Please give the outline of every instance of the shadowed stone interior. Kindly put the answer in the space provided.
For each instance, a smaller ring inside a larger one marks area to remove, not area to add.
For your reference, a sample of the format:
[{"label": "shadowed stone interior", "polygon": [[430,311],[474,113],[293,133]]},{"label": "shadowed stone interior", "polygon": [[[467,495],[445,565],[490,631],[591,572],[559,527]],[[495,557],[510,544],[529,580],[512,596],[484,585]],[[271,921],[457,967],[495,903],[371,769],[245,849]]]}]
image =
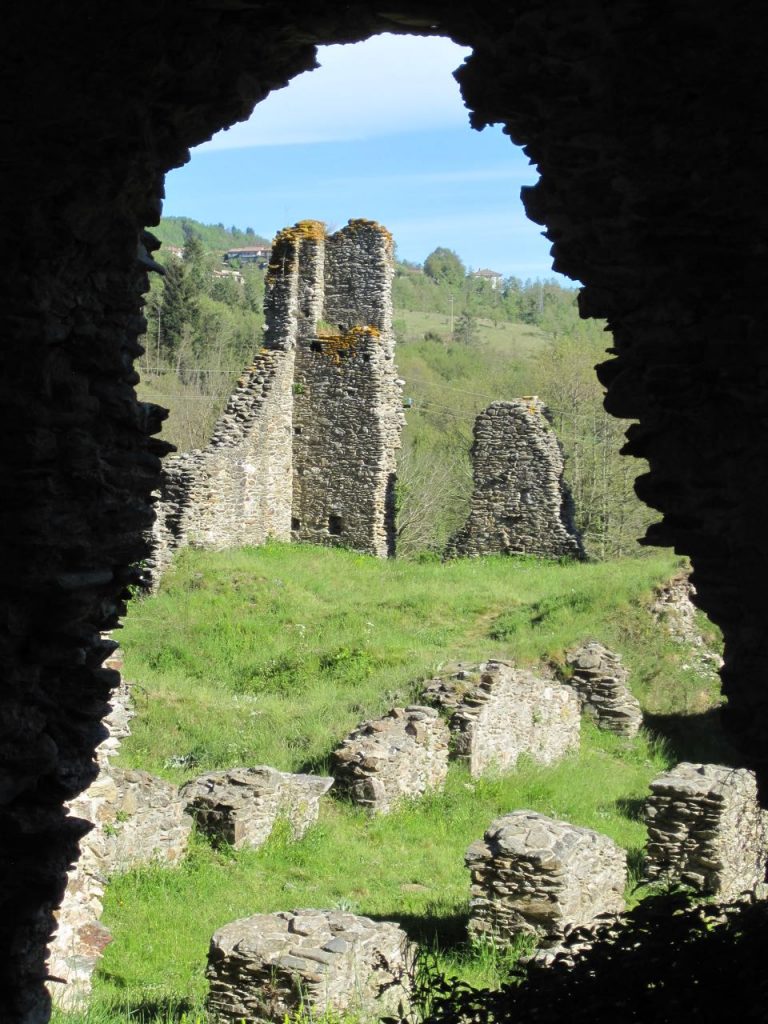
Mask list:
[{"label": "shadowed stone interior", "polygon": [[754,0],[717,7],[690,0],[664,6],[602,0],[554,5],[538,0],[483,4],[405,0],[392,11],[362,0],[343,5],[293,0],[150,4],[128,1],[90,6],[87,18],[73,16],[71,5],[13,5],[5,12],[2,37],[3,119],[7,132],[0,219],[6,228],[5,271],[0,279],[2,431],[4,578],[0,595],[0,753],[0,869],[0,1019],[33,1024],[48,1019],[44,951],[84,825],[67,818],[63,806],[91,783],[114,673],[101,667],[111,645],[100,633],[117,625],[147,549],[165,444],[156,439],[164,411],[136,401],[134,362],[145,325],[140,308],[156,241],[143,230],[160,218],[164,172],[187,161],[190,147],[249,113],[254,103],[315,63],[315,44],[359,40],[384,30],[446,34],[474,51],[457,76],[475,127],[498,121],[538,167],[542,179],[522,195],[528,212],[553,242],[554,268],[582,282],[581,313],[608,319],[614,348],[601,369],[609,412],[634,420],[626,451],[650,461],[637,490],[662,516],[647,538],[691,556],[698,604],[724,629],[725,727],[761,785],[768,774],[768,691],[765,687],[768,466],[764,451],[768,401],[768,290],[768,209],[764,200],[768,133],[763,132],[768,8]]}]

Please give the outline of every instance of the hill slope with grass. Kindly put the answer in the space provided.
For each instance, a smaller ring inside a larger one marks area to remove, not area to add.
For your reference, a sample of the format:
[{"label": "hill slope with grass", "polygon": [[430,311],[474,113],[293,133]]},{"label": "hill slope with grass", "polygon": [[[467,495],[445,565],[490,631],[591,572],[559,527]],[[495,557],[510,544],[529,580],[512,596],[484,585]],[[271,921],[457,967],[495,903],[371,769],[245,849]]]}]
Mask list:
[{"label": "hill slope with grass", "polygon": [[285,770],[326,770],[330,753],[352,727],[416,696],[423,681],[458,660],[509,658],[520,664],[561,661],[567,647],[594,636],[622,654],[635,692],[654,726],[632,741],[602,733],[584,722],[580,751],[545,769],[524,760],[510,773],[471,780],[462,765],[452,765],[445,791],[405,805],[390,816],[372,820],[344,801],[326,798],[319,823],[297,844],[280,829],[258,852],[215,849],[198,836],[185,863],[177,869],[147,868],[113,879],[108,888],[103,920],[114,935],[98,974],[89,1024],[116,1024],[201,1020],[206,951],[213,930],[247,914],[303,907],[340,907],[401,922],[413,937],[435,952],[439,969],[484,986],[496,986],[507,976],[512,958],[465,942],[469,882],[462,855],[496,815],[524,807],[602,831],[628,850],[631,868],[630,903],[642,893],[635,890],[646,833],[638,812],[651,778],[681,757],[726,760],[728,754],[712,724],[718,684],[693,670],[687,648],[666,635],[647,610],[653,587],[673,575],[677,562],[668,556],[590,564],[559,564],[524,558],[487,558],[451,562],[383,561],[345,551],[297,545],[217,553],[184,551],[156,596],[134,602],[121,637],[138,713],[120,761],[180,782],[210,769],[267,763]]}]

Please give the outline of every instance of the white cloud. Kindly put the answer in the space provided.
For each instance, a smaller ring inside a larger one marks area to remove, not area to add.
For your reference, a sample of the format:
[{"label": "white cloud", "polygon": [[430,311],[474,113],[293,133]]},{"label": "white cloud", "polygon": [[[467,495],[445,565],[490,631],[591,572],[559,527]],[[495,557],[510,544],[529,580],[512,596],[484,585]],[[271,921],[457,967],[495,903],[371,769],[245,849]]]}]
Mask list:
[{"label": "white cloud", "polygon": [[300,144],[362,139],[399,133],[467,125],[467,116],[457,84],[451,74],[471,51],[441,37],[380,35],[358,44],[321,47],[318,52],[319,69],[298,75],[286,88],[273,93],[257,106],[249,120],[217,134],[208,142],[197,148],[197,152],[217,149]]}]

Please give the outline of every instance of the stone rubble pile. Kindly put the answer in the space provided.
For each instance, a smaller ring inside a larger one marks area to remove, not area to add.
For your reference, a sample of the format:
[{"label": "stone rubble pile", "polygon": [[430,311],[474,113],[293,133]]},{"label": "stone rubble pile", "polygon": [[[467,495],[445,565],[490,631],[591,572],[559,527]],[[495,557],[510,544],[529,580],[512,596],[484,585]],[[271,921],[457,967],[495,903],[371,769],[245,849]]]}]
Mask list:
[{"label": "stone rubble pile", "polygon": [[266,842],[278,818],[286,818],[294,837],[299,839],[318,818],[320,799],[333,785],[333,778],[283,772],[267,766],[255,766],[208,773],[184,785],[179,792],[188,812],[194,818],[199,829],[215,841],[228,843],[236,849],[257,848]]},{"label": "stone rubble pile", "polygon": [[332,756],[332,770],[338,790],[372,813],[388,813],[401,799],[421,796],[427,791],[441,788],[447,776],[450,734],[447,727],[434,708],[418,705],[405,708],[395,708],[378,720],[365,722],[354,730]]},{"label": "stone rubble pile", "polygon": [[396,1013],[400,1003],[408,1004],[408,979],[414,950],[405,933],[394,923],[378,922],[342,911],[303,910],[262,914],[235,921],[218,930],[211,940],[207,972],[210,987],[206,1008],[215,1024],[234,1024],[269,1021],[281,1024],[302,1009],[309,1015],[329,1013],[343,1017],[350,1013],[357,1019],[375,1020],[388,1013]]},{"label": "stone rubble pile", "polygon": [[422,699],[448,713],[452,742],[452,756],[467,761],[471,775],[475,777],[490,769],[504,770],[513,768],[522,753],[543,764],[552,763],[579,746],[580,730],[579,702],[572,690],[556,681],[500,661],[489,661],[473,667],[462,667],[453,675],[432,679],[422,692]]},{"label": "stone rubble pile", "polygon": [[520,933],[536,934],[547,947],[562,941],[566,928],[587,925],[600,914],[621,912],[624,908],[623,894],[626,883],[626,853],[607,836],[526,810],[518,810],[502,816],[492,822],[483,838],[469,846],[465,859],[471,875],[471,890],[469,932],[471,937],[489,939],[499,945],[507,945]]},{"label": "stone rubble pile", "polygon": [[582,713],[587,714],[601,729],[632,738],[637,734],[642,724],[643,718],[640,705],[628,686],[628,672],[621,662],[620,656],[612,652],[597,641],[592,640],[566,653],[566,661],[572,673],[562,681],[574,689],[578,696]]},{"label": "stone rubble pile", "polygon": [[474,486],[468,519],[464,525],[447,543],[446,557],[475,556],[498,553],[511,554],[529,554],[552,558],[568,557],[580,559],[584,557],[582,542],[574,524],[572,496],[563,478],[564,463],[561,447],[550,424],[546,408],[536,396],[493,404],[477,416],[474,427],[474,441],[471,452]]},{"label": "stone rubble pile", "polygon": [[649,879],[684,883],[705,895],[712,895],[724,900],[735,899],[740,893],[763,888],[768,851],[768,831],[766,813],[759,807],[755,774],[747,769],[733,769],[720,765],[683,762],[653,780],[645,811],[649,839],[646,854],[646,874]]}]

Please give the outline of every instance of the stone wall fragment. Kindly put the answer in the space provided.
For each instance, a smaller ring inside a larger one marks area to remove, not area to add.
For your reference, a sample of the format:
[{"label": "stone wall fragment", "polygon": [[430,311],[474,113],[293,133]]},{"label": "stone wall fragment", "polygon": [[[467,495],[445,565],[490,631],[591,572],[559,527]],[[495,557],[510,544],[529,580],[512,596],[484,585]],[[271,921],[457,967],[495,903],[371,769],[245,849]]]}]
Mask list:
[{"label": "stone wall fragment", "polygon": [[524,753],[543,765],[552,763],[579,745],[580,721],[578,702],[572,691],[551,678],[499,661],[489,661],[473,667],[466,666],[449,676],[435,678],[429,682],[422,693],[422,699],[448,713],[452,756],[466,761],[472,776],[478,776],[491,769],[506,770],[514,768],[519,757]]},{"label": "stone wall fragment", "polygon": [[612,652],[596,641],[589,641],[579,647],[571,650],[566,654],[566,661],[572,672],[563,681],[577,692],[582,712],[588,715],[601,729],[632,738],[639,732],[643,719],[641,707],[628,686],[628,670],[622,665],[620,656]]},{"label": "stone wall fragment", "polygon": [[760,888],[765,879],[766,860],[768,856],[768,830],[765,813],[758,804],[756,779],[752,771],[718,765],[683,762],[653,780],[645,809],[648,837],[646,853],[646,873],[649,879],[683,883],[704,894],[727,900]]},{"label": "stone wall fragment", "polygon": [[268,839],[278,817],[286,817],[295,838],[300,838],[318,818],[320,798],[332,787],[333,778],[281,772],[268,766],[256,766],[208,773],[182,786],[180,793],[188,811],[195,819],[199,828],[214,840],[227,843],[236,848],[258,848]]},{"label": "stone wall fragment", "polygon": [[210,988],[206,1007],[213,1022],[220,1024],[270,1021],[281,1024],[301,1010],[310,1015],[326,1013],[363,1020],[375,1020],[388,1013],[395,1013],[401,1003],[408,1004],[409,974],[414,949],[404,932],[393,922],[379,922],[342,911],[302,910],[256,915],[227,924],[213,935],[209,952],[207,972]]},{"label": "stone wall fragment", "polygon": [[475,556],[490,554],[529,554],[552,558],[584,558],[583,546],[573,521],[573,501],[563,476],[564,468],[562,450],[550,424],[546,408],[536,396],[493,403],[477,417],[474,427],[474,441],[471,452],[474,485],[468,518],[464,526],[447,542],[446,557]]},{"label": "stone wall fragment", "polygon": [[434,708],[414,705],[406,708],[395,708],[380,719],[363,723],[350,734],[332,756],[332,770],[338,790],[372,813],[388,813],[401,799],[418,797],[428,791],[441,788],[446,777],[448,764],[449,730]]},{"label": "stone wall fragment", "polygon": [[517,934],[526,933],[537,935],[545,946],[558,945],[567,926],[587,926],[599,913],[620,913],[624,908],[623,894],[626,881],[626,854],[608,836],[527,810],[519,810],[502,816],[491,823],[483,839],[469,846],[465,859],[471,875],[471,891],[469,932],[471,937],[490,940],[499,945],[509,945]]}]

